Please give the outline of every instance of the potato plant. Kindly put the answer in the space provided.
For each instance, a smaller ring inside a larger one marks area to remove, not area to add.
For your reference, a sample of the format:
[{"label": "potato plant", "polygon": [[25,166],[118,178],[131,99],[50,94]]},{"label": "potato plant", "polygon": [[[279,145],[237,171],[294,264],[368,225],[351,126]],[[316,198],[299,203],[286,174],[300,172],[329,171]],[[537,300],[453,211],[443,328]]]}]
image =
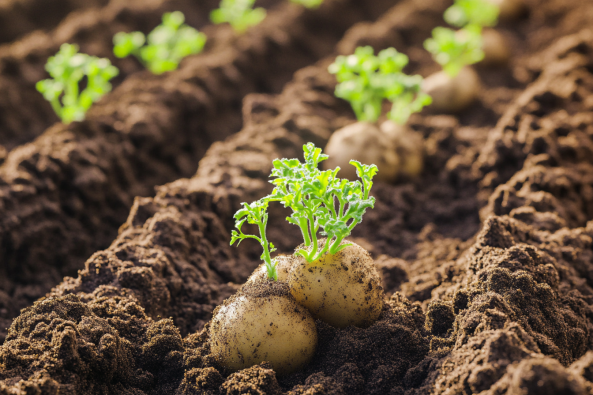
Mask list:
[{"label": "potato plant", "polygon": [[[109,80],[118,75],[119,71],[108,59],[95,57],[78,52],[78,46],[66,43],[61,46],[59,51],[56,55],[49,58],[45,68],[52,78],[40,81],[36,84],[36,88],[51,104],[54,110],[64,123],[83,120],[88,109],[105,94],[112,90]],[[84,89],[81,85],[86,82]]]},{"label": "potato plant", "polygon": [[203,49],[206,42],[206,35],[183,23],[185,19],[183,12],[165,13],[162,18],[162,24],[156,27],[147,37],[140,31],[130,33],[120,32],[113,37],[114,47],[114,53],[117,57],[122,58],[133,55],[151,71],[155,74],[159,74],[177,69],[182,59],[190,55],[200,53]]},{"label": "potato plant", "polygon": [[[336,131],[329,140],[325,151],[332,157],[326,164],[327,168],[336,167],[344,168],[342,175],[352,180],[356,177],[354,169],[346,166],[351,158],[361,162],[376,163],[380,171],[378,179],[389,183],[402,175],[414,177],[421,171],[421,166],[415,174],[407,174],[404,169],[412,168],[406,164],[406,159],[415,156],[412,160],[422,162],[422,140],[411,136],[410,141],[420,141],[420,145],[409,150],[409,145],[401,145],[401,139],[393,139],[391,135],[384,133],[376,124],[382,112],[383,103],[387,101],[391,103],[391,109],[387,115],[390,122],[401,126],[401,133],[412,136],[416,133],[403,127],[412,113],[421,111],[423,107],[431,103],[431,97],[421,90],[422,84],[422,77],[418,75],[411,76],[404,73],[403,69],[408,63],[408,57],[392,48],[385,49],[376,56],[371,46],[357,48],[354,54],[347,56],[339,56],[329,68],[329,72],[336,75],[338,83],[335,92],[336,96],[349,101],[359,122]],[[401,156],[398,152],[407,153]]]},{"label": "potato plant", "polygon": [[444,27],[436,27],[432,33],[432,37],[426,40],[424,44],[425,49],[432,53],[434,60],[442,66],[443,71],[429,76],[424,82],[423,90],[433,97],[433,105],[438,111],[453,112],[461,111],[474,101],[479,92],[480,86],[479,78],[474,70],[468,67],[485,59],[491,64],[500,63],[508,59],[508,53],[503,38],[493,31],[488,31],[488,39],[484,40],[483,31],[484,27],[491,27],[497,24],[499,10],[497,5],[487,0],[456,0],[454,4],[445,11],[444,18],[448,23],[461,29],[455,30]]},{"label": "potato plant", "polygon": [[245,32],[250,27],[259,24],[266,16],[266,10],[263,8],[253,8],[255,0],[221,0],[219,8],[210,12],[210,18],[212,22],[216,24],[229,23],[236,33],[241,34]]}]

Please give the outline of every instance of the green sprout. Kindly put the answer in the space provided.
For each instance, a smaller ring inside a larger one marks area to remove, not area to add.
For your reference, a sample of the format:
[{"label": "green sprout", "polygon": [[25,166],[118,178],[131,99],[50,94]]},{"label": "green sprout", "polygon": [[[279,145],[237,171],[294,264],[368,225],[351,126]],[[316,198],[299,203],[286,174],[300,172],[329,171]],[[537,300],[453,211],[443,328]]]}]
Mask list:
[{"label": "green sprout", "polygon": [[[286,219],[289,223],[299,226],[303,236],[305,247],[311,250],[301,249],[295,253],[302,256],[309,262],[313,262],[327,252],[334,254],[352,244],[340,244],[352,231],[355,226],[361,222],[366,209],[374,207],[375,199],[368,196],[372,185],[372,179],[378,171],[377,165],[364,165],[356,161],[349,162],[357,168],[357,175],[363,180],[353,182],[336,177],[340,168],[322,171],[318,169],[319,163],[329,157],[312,143],[303,146],[305,163],[301,163],[298,159],[276,159],[273,163],[274,168],[271,175],[275,188],[272,194],[263,199],[270,201],[278,201],[293,210],[293,214]],[[319,248],[317,235],[319,231],[327,238],[323,248]]]},{"label": "green sprout", "polygon": [[445,72],[452,78],[456,77],[464,67],[481,61],[484,57],[484,52],[482,48],[482,42],[481,29],[475,25],[469,25],[464,28],[457,31],[448,28],[440,27],[433,28],[433,37],[428,39],[424,43],[425,49],[433,54],[435,61],[440,64]]},{"label": "green sprout", "polygon": [[[261,258],[265,263],[269,279],[277,280],[276,263],[271,260],[271,253],[276,250],[273,244],[268,242],[266,235],[266,228],[268,221],[268,217],[267,210],[270,199],[265,197],[250,204],[242,202],[243,208],[237,211],[234,216],[235,220],[235,227],[238,229],[232,231],[231,245],[238,241],[238,246],[242,240],[250,238],[259,241],[263,249]],[[260,236],[244,234],[241,228],[246,221],[249,224],[254,224],[258,226]]]},{"label": "green sprout", "polygon": [[245,32],[251,26],[259,24],[266,17],[266,10],[262,8],[253,9],[253,7],[255,0],[222,0],[218,9],[212,11],[210,15],[211,21],[216,24],[225,23],[229,23],[236,32],[241,33]]},{"label": "green sprout", "polygon": [[[112,86],[108,81],[119,74],[119,70],[110,63],[109,59],[92,56],[86,54],[78,53],[78,45],[65,43],[61,46],[59,51],[56,55],[49,58],[45,68],[52,78],[37,82],[36,88],[51,104],[54,110],[64,123],[83,120],[88,109],[105,94],[111,90]],[[86,87],[81,91],[81,82],[86,76]]]},{"label": "green sprout", "polygon": [[484,58],[482,31],[483,27],[490,27],[496,25],[498,19],[499,7],[487,0],[455,0],[454,4],[445,11],[444,18],[449,24],[462,28],[456,32],[449,28],[439,27],[433,28],[432,37],[423,42],[425,49],[432,53],[435,60],[451,78],[455,78],[464,67],[479,62]]},{"label": "green sprout", "polygon": [[445,11],[444,16],[445,21],[451,25],[462,28],[468,25],[475,25],[483,27],[492,27],[496,25],[498,20],[499,8],[497,5],[487,0],[455,0],[455,3]]},{"label": "green sprout", "polygon": [[419,112],[425,106],[431,103],[431,97],[421,91],[422,77],[418,75],[410,76],[402,72],[409,60],[406,55],[398,52],[393,48],[384,49],[375,57],[373,47],[367,46],[365,47],[358,47],[353,55],[337,57],[335,62],[329,66],[329,72],[335,74],[338,82],[335,92],[335,96],[349,101],[359,121],[376,122],[381,114],[382,104],[385,99],[392,103],[392,108],[387,118],[403,125],[412,113]]},{"label": "green sprout", "polygon": [[147,37],[140,31],[130,33],[120,32],[115,35],[113,39],[114,45],[114,54],[121,59],[132,54],[152,72],[158,74],[177,69],[182,59],[190,55],[200,53],[203,49],[206,42],[206,35],[183,23],[185,19],[183,12],[176,11],[171,13],[165,13],[162,18],[162,24],[156,27]]},{"label": "green sprout", "polygon": [[324,0],[291,0],[293,3],[300,4],[306,7],[306,8],[310,8],[312,9],[317,8],[322,4]]}]

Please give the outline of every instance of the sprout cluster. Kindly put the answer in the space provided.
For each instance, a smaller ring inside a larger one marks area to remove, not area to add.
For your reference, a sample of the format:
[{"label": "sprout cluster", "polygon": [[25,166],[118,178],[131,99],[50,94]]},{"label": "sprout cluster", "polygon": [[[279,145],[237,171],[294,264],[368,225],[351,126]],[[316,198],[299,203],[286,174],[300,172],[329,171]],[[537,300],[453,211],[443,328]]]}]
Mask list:
[{"label": "sprout cluster", "polygon": [[[105,94],[110,91],[112,87],[109,80],[118,75],[119,70],[110,63],[109,59],[92,56],[86,54],[78,53],[78,46],[71,44],[63,44],[57,54],[49,58],[45,68],[52,78],[40,81],[36,85],[37,90],[50,102],[54,110],[64,123],[83,120],[88,109]],[[81,90],[81,83],[86,76],[86,86]]]},{"label": "sprout cluster", "polygon": [[[361,221],[366,209],[374,207],[375,199],[368,195],[373,184],[372,179],[378,170],[376,165],[364,165],[356,161],[349,162],[354,166],[361,181],[350,181],[338,178],[337,174],[340,168],[322,171],[318,167],[319,163],[329,157],[312,143],[303,146],[305,163],[301,163],[298,159],[274,159],[271,183],[275,185],[272,194],[250,204],[243,203],[243,208],[235,214],[237,232],[233,230],[231,244],[247,238],[258,239],[264,250],[262,256],[267,268],[269,278],[277,279],[276,264],[272,262],[270,254],[274,249],[274,245],[268,242],[265,233],[268,220],[267,209],[269,202],[276,201],[291,209],[293,213],[286,219],[289,223],[299,226],[303,236],[305,248],[300,250],[295,254],[303,256],[308,262],[313,262],[326,253],[335,254],[351,244],[340,244]],[[245,221],[258,226],[259,236],[244,234],[241,229]],[[324,245],[320,247],[318,241],[318,233],[326,237]]]},{"label": "sprout cluster", "polygon": [[409,60],[406,55],[398,52],[393,48],[384,49],[375,57],[373,47],[367,46],[365,47],[358,47],[353,55],[337,57],[335,62],[329,66],[329,72],[335,74],[339,83],[336,88],[335,95],[349,101],[359,121],[365,121],[376,122],[380,115],[383,101],[387,100],[392,103],[392,108],[388,116],[392,120],[403,125],[412,113],[418,112],[425,106],[431,103],[431,97],[421,91],[422,77],[418,75],[410,76],[402,72]]},{"label": "sprout cluster", "polygon": [[250,27],[259,24],[266,16],[266,10],[262,8],[252,9],[256,0],[222,0],[218,9],[213,10],[210,15],[211,21],[216,24],[229,23],[237,33],[243,33]]},{"label": "sprout cluster", "polygon": [[425,49],[432,53],[436,62],[440,64],[448,75],[453,78],[466,66],[481,61],[484,57],[482,37],[482,28],[496,25],[499,11],[499,7],[487,0],[455,0],[454,4],[445,11],[444,18],[448,23],[461,29],[457,31],[448,28],[440,27],[433,29],[433,36],[424,42]]},{"label": "sprout cluster", "polygon": [[121,59],[131,54],[137,57],[152,73],[159,74],[176,69],[182,59],[190,55],[200,53],[203,49],[206,42],[206,35],[183,23],[185,19],[183,12],[176,11],[171,13],[165,13],[162,18],[162,24],[156,27],[147,37],[141,32],[126,33],[121,31],[114,36],[114,54]]}]

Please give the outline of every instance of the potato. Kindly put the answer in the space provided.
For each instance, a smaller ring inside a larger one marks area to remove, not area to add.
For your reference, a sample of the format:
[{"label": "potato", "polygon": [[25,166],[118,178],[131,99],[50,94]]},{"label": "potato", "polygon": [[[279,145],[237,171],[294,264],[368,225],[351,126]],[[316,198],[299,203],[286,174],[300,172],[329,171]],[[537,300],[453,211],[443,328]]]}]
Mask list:
[{"label": "potato", "polygon": [[381,123],[380,129],[392,142],[394,146],[400,162],[399,173],[412,178],[419,176],[423,169],[424,159],[424,139],[421,133],[415,131],[404,125],[400,125],[390,120]]},{"label": "potato", "polygon": [[478,75],[473,68],[468,66],[463,68],[457,76],[452,79],[443,71],[431,75],[424,80],[423,85],[423,91],[432,96],[432,108],[439,112],[454,113],[465,109],[477,98],[480,90],[480,80]]},{"label": "potato", "polygon": [[330,158],[321,163],[323,169],[333,169],[340,166],[339,176],[353,181],[358,179],[355,167],[349,164],[350,160],[357,160],[364,164],[376,164],[379,170],[374,180],[386,182],[391,182],[396,178],[400,164],[395,148],[390,140],[379,129],[376,125],[365,122],[357,122],[338,130],[331,135],[324,151]]},{"label": "potato", "polygon": [[507,43],[503,35],[495,29],[484,29],[482,34],[483,42],[484,59],[480,63],[480,65],[491,66],[498,66],[505,65],[509,62],[511,54]]},{"label": "potato", "polygon": [[[376,321],[383,309],[383,289],[381,285],[381,279],[368,252],[357,244],[353,244],[334,255],[326,254],[316,261],[309,263],[301,256],[294,256],[296,261],[291,270],[288,281],[291,293],[297,302],[308,309],[315,318],[322,320],[335,327],[342,328],[349,326],[368,327]],[[320,246],[325,241],[321,239]]]},{"label": "potato", "polygon": [[302,369],[313,357],[317,344],[317,332],[315,322],[310,313],[291,297],[287,283],[265,279],[245,284],[236,294],[229,298],[220,306],[215,309],[209,332],[211,351],[221,365],[232,371],[243,369],[268,361],[279,375],[286,375]]},{"label": "potato", "polygon": [[[277,255],[273,260],[273,262],[276,262],[277,278],[278,282],[279,281],[287,282],[289,272],[294,261],[291,256],[285,255]],[[251,283],[264,280],[268,277],[267,270],[264,262],[257,267],[248,279],[246,283]]]}]

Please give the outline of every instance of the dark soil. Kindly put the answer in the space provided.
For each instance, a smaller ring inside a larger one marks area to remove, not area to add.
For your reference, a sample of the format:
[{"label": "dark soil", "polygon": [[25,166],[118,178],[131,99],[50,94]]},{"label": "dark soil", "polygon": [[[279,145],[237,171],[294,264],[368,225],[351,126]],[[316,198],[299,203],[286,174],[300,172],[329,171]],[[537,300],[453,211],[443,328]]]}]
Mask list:
[{"label": "dark soil", "polygon": [[[236,291],[259,262],[259,245],[245,242],[238,248],[228,246],[234,213],[242,201],[253,201],[272,189],[267,180],[273,158],[301,156],[305,141],[323,146],[333,131],[354,121],[348,105],[332,96],[336,80],[325,71],[333,55],[300,70],[278,95],[250,94],[244,99],[241,131],[209,147],[194,176],[159,187],[154,198],[138,197],[112,245],[90,257],[76,277],[67,277],[43,299],[23,311],[12,323],[0,352],[0,394],[390,394],[593,394],[593,150],[593,32],[591,7],[580,1],[528,1],[528,18],[501,26],[517,52],[508,71],[480,69],[485,86],[478,103],[458,117],[424,113],[411,118],[410,126],[426,137],[426,168],[420,179],[389,185],[377,183],[372,191],[378,202],[353,235],[356,242],[368,248],[383,273],[387,299],[381,318],[369,328],[336,329],[317,321],[320,348],[306,370],[280,379],[266,363],[235,373],[225,371],[209,353],[208,321],[214,308]],[[32,144],[12,151],[3,167],[17,169],[17,158],[56,154],[39,142],[63,140],[113,125],[102,120],[114,115],[123,126],[112,126],[114,136],[133,135],[133,124],[147,121],[132,114],[134,103],[155,101],[150,86],[176,86],[162,101],[188,109],[165,112],[164,119],[190,119],[192,98],[178,85],[196,83],[198,66],[189,60],[179,72],[160,78],[130,78],[89,116],[89,120],[65,131],[47,133]],[[411,57],[410,71],[426,74],[435,69],[420,47],[434,25],[441,23],[445,0],[402,1],[375,23],[353,26],[337,45],[337,52],[347,53],[361,43],[371,43],[378,49],[393,45]],[[29,271],[61,274],[67,259],[73,269],[80,256],[71,249],[56,252],[76,234],[98,234],[97,222],[85,220],[71,232],[41,243],[52,232],[39,233],[25,245],[38,256],[61,257],[48,265],[41,259],[29,259]],[[300,241],[298,229],[285,222],[283,209],[271,207],[269,237],[282,252],[290,252]],[[128,158],[146,157],[136,166],[147,167],[162,157],[179,157],[175,150],[165,154],[159,135],[171,124],[157,121],[154,134],[141,134],[140,142],[153,147]],[[24,286],[35,277],[27,273],[18,287],[7,281],[14,293],[0,292],[0,306],[12,317],[14,305],[37,297],[40,291]],[[16,241],[45,222],[32,219],[29,225],[10,231]],[[30,211],[40,206],[36,191],[17,201]],[[6,183],[13,193],[28,193],[28,184]],[[24,209],[6,211],[0,218],[26,218]],[[117,191],[129,198],[140,195],[119,184]],[[93,193],[118,185],[111,180],[98,184]],[[50,223],[52,205],[36,210]],[[82,218],[87,206],[75,204],[74,218]],[[106,215],[104,204],[93,213],[103,221]],[[202,127],[199,139],[220,129]],[[212,122],[228,112],[207,112]],[[51,171],[54,160],[35,161]],[[185,130],[196,121],[185,121],[175,129]],[[23,162],[18,169],[40,169]],[[256,80],[263,84],[271,76],[263,74]],[[15,263],[7,273],[20,273]]]},{"label": "dark soil", "polygon": [[[330,53],[346,28],[354,22],[381,12],[381,0],[363,7],[345,0],[337,0],[316,11],[307,11],[287,3],[270,12],[266,21],[241,37],[234,38],[226,26],[211,31],[220,33],[224,42],[201,55],[186,59],[178,71],[158,76],[142,72],[132,76],[91,110],[84,122],[67,125],[57,124],[34,141],[11,151],[0,169],[0,288],[7,297],[0,314],[5,323],[61,281],[64,275],[74,275],[94,251],[107,247],[116,236],[118,228],[125,220],[136,196],[151,196],[154,186],[194,173],[199,160],[211,144],[241,130],[241,101],[247,93],[279,91],[295,70]],[[342,11],[338,17],[335,11],[338,7]]]}]

